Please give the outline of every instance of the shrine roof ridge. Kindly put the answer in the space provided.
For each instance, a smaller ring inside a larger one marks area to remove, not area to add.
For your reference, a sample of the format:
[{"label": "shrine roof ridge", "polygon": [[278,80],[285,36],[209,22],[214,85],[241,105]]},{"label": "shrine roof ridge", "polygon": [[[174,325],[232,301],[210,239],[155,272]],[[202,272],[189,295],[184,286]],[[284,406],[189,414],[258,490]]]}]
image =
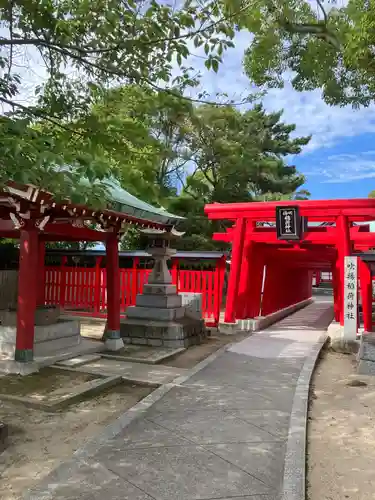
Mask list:
[{"label": "shrine roof ridge", "polygon": [[[87,205],[80,203],[76,203],[69,200],[63,201],[54,200],[54,195],[36,186],[27,184],[18,184],[10,181],[3,191],[0,201],[0,205],[5,205],[9,204],[9,197],[13,197],[24,202],[45,205],[51,204],[56,209],[66,208],[81,211],[90,211],[103,214],[136,223],[153,226],[170,227],[185,219],[184,217],[172,214],[162,208],[161,209],[139,199],[121,187],[115,179],[108,179],[101,182],[108,193],[108,203],[100,209],[96,209]],[[84,178],[81,183],[86,183]]]}]

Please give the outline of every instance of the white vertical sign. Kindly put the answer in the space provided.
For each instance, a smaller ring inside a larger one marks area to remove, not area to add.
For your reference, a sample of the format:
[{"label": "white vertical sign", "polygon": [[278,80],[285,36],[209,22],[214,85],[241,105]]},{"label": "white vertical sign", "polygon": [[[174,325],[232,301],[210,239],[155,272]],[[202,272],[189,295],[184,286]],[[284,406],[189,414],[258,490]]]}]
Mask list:
[{"label": "white vertical sign", "polygon": [[357,323],[358,305],[358,258],[354,256],[347,256],[344,263],[345,267],[344,284],[344,338],[348,340],[355,340],[356,338],[358,327]]}]

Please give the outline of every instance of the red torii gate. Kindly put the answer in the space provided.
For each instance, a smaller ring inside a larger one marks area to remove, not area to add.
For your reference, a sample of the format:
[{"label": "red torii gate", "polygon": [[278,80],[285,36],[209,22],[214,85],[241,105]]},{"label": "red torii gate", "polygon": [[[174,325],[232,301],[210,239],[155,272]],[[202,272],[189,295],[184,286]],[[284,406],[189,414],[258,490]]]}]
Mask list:
[{"label": "red torii gate", "polygon": [[[352,225],[375,220],[375,199],[354,199],[352,200],[320,200],[272,202],[259,202],[224,204],[216,203],[205,206],[205,211],[210,219],[230,221],[234,224],[223,233],[215,233],[213,238],[218,241],[232,243],[232,255],[225,316],[225,322],[233,323],[238,319],[254,318],[261,315],[265,316],[311,297],[313,271],[331,271],[333,278],[335,319],[343,325],[344,319],[343,295],[344,273],[344,257],[375,247],[375,233],[370,233],[368,224]],[[276,226],[272,227],[276,220],[277,207],[292,207],[298,207],[300,216],[305,219],[305,229],[297,241],[286,241],[277,237]],[[371,319],[372,297],[370,293],[371,274],[367,265],[360,261],[360,271],[365,331],[371,331]],[[325,222],[333,223],[335,225],[317,225]],[[271,223],[271,227],[266,227],[267,223]]]}]

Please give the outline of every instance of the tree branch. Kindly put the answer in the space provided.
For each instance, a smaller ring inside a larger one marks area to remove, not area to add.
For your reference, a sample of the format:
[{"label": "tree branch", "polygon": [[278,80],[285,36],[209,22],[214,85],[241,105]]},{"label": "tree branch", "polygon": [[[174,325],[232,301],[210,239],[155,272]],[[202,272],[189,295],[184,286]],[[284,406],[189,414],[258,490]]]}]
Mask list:
[{"label": "tree branch", "polygon": [[321,0],[316,0],[317,2],[317,4],[321,11],[323,15],[324,19],[325,25],[327,25],[327,22],[328,20],[326,12]]}]

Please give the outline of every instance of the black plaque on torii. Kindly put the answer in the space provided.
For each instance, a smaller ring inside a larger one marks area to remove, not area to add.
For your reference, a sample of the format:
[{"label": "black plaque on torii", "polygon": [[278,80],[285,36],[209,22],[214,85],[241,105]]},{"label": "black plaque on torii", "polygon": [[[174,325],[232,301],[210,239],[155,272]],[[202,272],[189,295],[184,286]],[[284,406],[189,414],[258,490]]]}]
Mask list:
[{"label": "black plaque on torii", "polygon": [[307,226],[307,220],[303,217],[300,216],[299,207],[297,206],[280,206],[276,208],[276,220],[277,238],[283,240],[293,240],[297,241],[302,239],[303,233]]}]

